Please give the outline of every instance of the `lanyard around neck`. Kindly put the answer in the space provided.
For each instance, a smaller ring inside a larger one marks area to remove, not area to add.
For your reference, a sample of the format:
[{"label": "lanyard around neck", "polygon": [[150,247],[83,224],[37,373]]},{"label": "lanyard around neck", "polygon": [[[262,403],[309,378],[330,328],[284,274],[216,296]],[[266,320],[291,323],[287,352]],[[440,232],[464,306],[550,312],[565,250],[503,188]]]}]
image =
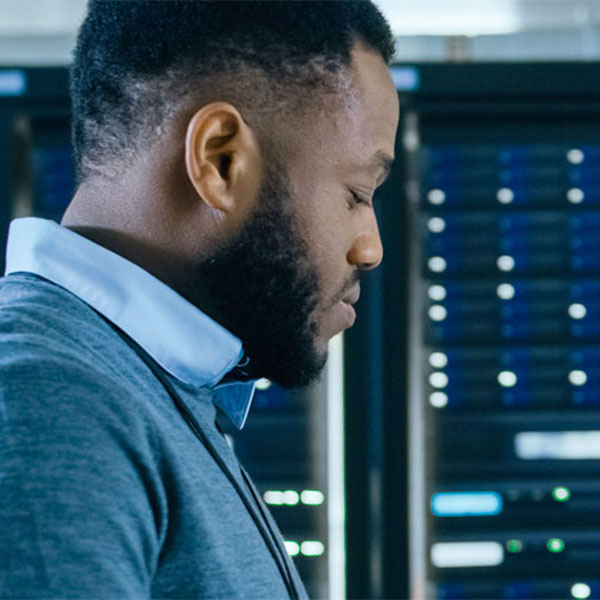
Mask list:
[{"label": "lanyard around neck", "polygon": [[292,576],[288,561],[282,550],[282,545],[277,543],[277,536],[271,527],[260,499],[248,476],[240,465],[242,477],[259,512],[255,508],[247,495],[243,490],[234,474],[217,450],[185,403],[179,396],[172,385],[161,371],[159,367],[147,353],[133,341],[126,339],[150,369],[166,390],[173,401],[176,407],[195,435],[202,443],[234,488],[256,525],[279,570],[291,600],[299,600],[299,594]]}]

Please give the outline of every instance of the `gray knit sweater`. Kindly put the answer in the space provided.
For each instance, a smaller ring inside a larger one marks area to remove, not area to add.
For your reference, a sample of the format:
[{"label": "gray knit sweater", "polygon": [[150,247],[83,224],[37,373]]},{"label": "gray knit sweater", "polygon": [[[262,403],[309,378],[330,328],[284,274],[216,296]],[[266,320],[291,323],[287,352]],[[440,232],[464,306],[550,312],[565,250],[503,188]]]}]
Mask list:
[{"label": "gray knit sweater", "polygon": [[263,515],[241,474],[236,457],[216,427],[211,388],[191,388],[162,372],[234,478],[239,492],[183,416],[169,393],[132,342],[80,299],[60,287],[34,275],[16,274],[0,280],[0,598],[287,598],[289,594],[280,571],[289,571],[301,598],[306,594],[279,538],[275,544],[287,563],[283,569],[259,529],[276,528],[269,515]]}]

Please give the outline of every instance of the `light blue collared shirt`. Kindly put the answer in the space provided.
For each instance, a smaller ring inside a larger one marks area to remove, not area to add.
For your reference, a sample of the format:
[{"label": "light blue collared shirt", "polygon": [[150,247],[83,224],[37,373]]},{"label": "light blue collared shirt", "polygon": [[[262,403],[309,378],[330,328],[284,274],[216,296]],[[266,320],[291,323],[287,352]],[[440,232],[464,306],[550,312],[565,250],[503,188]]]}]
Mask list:
[{"label": "light blue collared shirt", "polygon": [[255,381],[216,384],[241,361],[244,354],[241,341],[154,276],[123,257],[52,221],[31,217],[14,220],[10,226],[7,248],[5,274],[24,272],[36,274],[66,289],[91,306],[133,339],[166,371],[186,384],[198,388],[207,386],[215,388],[215,402],[238,428],[242,428],[250,411]]}]

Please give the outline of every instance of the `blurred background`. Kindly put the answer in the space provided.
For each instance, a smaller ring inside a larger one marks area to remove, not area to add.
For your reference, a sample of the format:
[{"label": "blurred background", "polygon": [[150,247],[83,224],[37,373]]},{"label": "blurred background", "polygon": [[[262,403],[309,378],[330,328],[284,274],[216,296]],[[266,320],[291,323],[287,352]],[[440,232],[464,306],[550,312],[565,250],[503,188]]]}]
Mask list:
[{"label": "blurred background", "polygon": [[[517,599],[600,598],[600,28],[600,0],[378,0],[398,39],[393,73],[402,106],[394,172],[380,193],[379,216],[387,255],[382,267],[365,281],[356,327],[332,341],[326,376],[309,390],[290,393],[261,380],[249,422],[241,433],[229,430],[233,445],[275,515],[312,598]],[[59,220],[75,188],[69,137],[68,63],[86,3],[81,0],[0,0],[0,236],[4,241],[10,218],[32,215]]]}]

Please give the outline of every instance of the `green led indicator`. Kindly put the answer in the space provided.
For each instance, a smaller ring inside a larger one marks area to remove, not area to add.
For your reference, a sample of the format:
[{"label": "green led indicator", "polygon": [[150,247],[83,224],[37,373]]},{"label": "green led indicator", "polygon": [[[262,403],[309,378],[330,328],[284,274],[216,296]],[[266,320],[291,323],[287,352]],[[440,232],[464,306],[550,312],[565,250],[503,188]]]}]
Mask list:
[{"label": "green led indicator", "polygon": [[510,539],[512,540],[508,540],[506,544],[506,548],[509,553],[517,553],[521,552],[523,548],[523,544],[522,541],[515,539]]},{"label": "green led indicator", "polygon": [[559,486],[554,488],[552,494],[555,501],[561,502],[565,502],[570,499],[571,493],[569,489],[563,486]]},{"label": "green led indicator", "polygon": [[564,551],[565,545],[564,541],[558,538],[550,538],[547,543],[547,549],[552,553],[560,553]]}]

